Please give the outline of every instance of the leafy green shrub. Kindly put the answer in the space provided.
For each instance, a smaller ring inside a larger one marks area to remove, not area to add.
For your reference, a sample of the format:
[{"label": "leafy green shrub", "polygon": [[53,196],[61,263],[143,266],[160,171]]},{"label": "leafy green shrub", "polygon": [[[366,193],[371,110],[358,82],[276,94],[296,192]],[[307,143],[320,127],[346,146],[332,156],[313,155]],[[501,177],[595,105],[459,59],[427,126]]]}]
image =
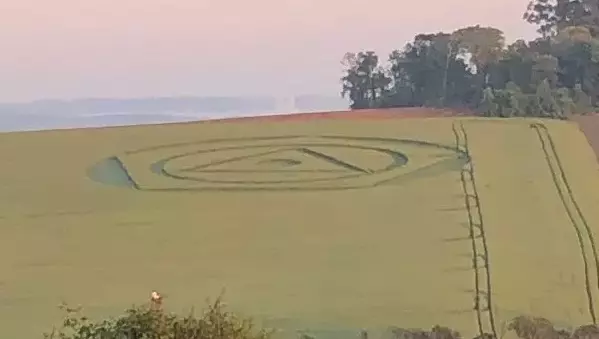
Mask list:
[{"label": "leafy green shrub", "polygon": [[[149,304],[130,308],[120,317],[96,322],[82,315],[80,308],[74,309],[64,305],[60,307],[67,313],[61,326],[44,335],[44,339],[273,339],[273,330],[257,329],[250,319],[240,318],[226,310],[220,296],[203,311],[201,316],[197,317],[192,313],[184,317],[166,312],[162,306],[162,298],[153,296]],[[521,339],[599,339],[599,327],[595,325],[584,325],[572,330],[556,329],[550,321],[541,317],[518,316],[510,321],[506,329]],[[460,333],[449,328],[437,325],[428,330],[393,327],[389,328],[392,339],[462,339]],[[484,333],[473,339],[496,339],[492,334]],[[359,335],[359,339],[369,339],[368,333],[364,331]],[[320,339],[302,334],[299,339]]]},{"label": "leafy green shrub", "polygon": [[149,304],[128,309],[121,317],[95,322],[81,314],[81,309],[74,309],[62,304],[61,308],[67,313],[61,326],[44,335],[44,339],[269,339],[273,332],[263,329],[256,329],[250,319],[243,319],[225,310],[220,297],[215,302],[210,304],[201,316],[197,317],[192,313],[184,317],[168,313],[163,309],[160,301],[152,300]]},{"label": "leafy green shrub", "polygon": [[418,329],[412,329],[392,328],[391,331],[394,339],[460,339],[462,338],[459,332],[457,332],[449,328],[436,325],[429,331],[422,330]]}]

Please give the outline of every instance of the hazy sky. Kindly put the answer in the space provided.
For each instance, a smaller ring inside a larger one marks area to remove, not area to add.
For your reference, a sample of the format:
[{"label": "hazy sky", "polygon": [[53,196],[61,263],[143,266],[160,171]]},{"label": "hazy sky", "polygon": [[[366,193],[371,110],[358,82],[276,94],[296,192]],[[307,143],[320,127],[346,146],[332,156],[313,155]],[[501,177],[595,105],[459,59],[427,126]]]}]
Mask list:
[{"label": "hazy sky", "polygon": [[529,0],[201,0],[0,0],[0,101],[15,101],[48,98],[103,97],[122,97],[160,95],[229,95],[322,93],[335,95],[339,92],[340,60],[345,52],[373,48],[385,58],[390,50],[401,47],[417,33],[424,32],[450,31],[463,26],[477,24],[494,26],[504,30],[509,41],[521,36],[531,38],[535,29],[520,19]]}]

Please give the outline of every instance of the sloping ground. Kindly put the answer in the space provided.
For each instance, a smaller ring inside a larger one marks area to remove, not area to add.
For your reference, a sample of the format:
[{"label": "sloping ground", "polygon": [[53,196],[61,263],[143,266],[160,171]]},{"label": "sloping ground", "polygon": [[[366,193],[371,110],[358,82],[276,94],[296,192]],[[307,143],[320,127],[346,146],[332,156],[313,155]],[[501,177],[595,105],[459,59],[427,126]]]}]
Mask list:
[{"label": "sloping ground", "polygon": [[599,179],[593,152],[575,124],[555,121],[482,119],[463,117],[392,119],[380,111],[349,120],[360,112],[328,114],[334,119],[179,124],[100,129],[0,134],[0,222],[0,338],[37,338],[42,331],[60,320],[56,305],[63,301],[84,305],[92,315],[107,315],[146,300],[152,288],[162,292],[173,311],[203,304],[205,296],[216,296],[224,289],[230,308],[256,317],[259,322],[282,329],[281,337],[292,338],[301,330],[321,338],[348,338],[364,327],[375,335],[386,333],[389,326],[424,327],[439,324],[455,327],[466,338],[485,332],[504,333],[507,321],[520,314],[543,316],[562,326],[593,322],[599,303],[598,263],[594,236],[599,226]]},{"label": "sloping ground", "polygon": [[581,130],[585,135],[589,143],[595,152],[599,161],[599,115],[593,114],[594,115],[576,116],[572,119],[578,123]]},{"label": "sloping ground", "polygon": [[459,112],[449,109],[438,109],[414,107],[410,108],[368,109],[345,111],[321,112],[276,115],[253,117],[247,117],[210,120],[209,122],[221,122],[226,121],[230,122],[247,121],[299,121],[329,119],[386,119],[409,118],[421,118],[444,117],[467,116],[473,114]]}]

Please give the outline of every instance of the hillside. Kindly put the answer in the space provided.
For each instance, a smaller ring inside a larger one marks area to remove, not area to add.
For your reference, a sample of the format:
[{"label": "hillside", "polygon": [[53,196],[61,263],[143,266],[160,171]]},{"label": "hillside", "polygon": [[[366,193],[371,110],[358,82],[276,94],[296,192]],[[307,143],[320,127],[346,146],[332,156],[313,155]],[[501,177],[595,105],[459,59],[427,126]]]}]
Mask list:
[{"label": "hillside", "polygon": [[445,113],[429,111],[427,118],[406,114],[341,114],[309,119],[251,120],[0,134],[0,153],[4,161],[0,176],[0,268],[4,273],[0,279],[0,338],[36,338],[60,318],[56,305],[63,301],[83,305],[93,315],[108,315],[145,300],[150,290],[162,290],[173,310],[203,304],[205,297],[217,295],[223,290],[231,308],[254,317],[261,323],[284,330],[279,335],[292,338],[302,329],[321,338],[340,338],[365,327],[382,336],[392,326],[429,328],[434,323],[458,329],[466,339],[482,332],[502,334],[508,321],[522,313],[543,316],[560,326],[592,323],[599,306],[599,267],[593,234],[599,231],[597,162],[590,146],[574,122],[527,119],[499,119],[467,117],[440,117]]}]

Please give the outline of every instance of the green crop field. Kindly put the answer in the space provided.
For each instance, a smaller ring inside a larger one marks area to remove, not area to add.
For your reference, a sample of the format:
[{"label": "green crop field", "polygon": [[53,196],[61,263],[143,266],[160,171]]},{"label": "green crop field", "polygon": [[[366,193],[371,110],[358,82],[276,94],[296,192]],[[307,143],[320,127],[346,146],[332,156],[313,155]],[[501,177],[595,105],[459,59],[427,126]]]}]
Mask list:
[{"label": "green crop field", "polygon": [[206,299],[223,293],[230,309],[253,317],[261,324],[281,329],[280,336],[295,337],[300,330],[321,338],[353,338],[361,327],[382,334],[391,326],[429,328],[435,324],[451,326],[468,338],[483,332],[504,334],[508,320],[523,313],[546,317],[557,325],[592,323],[599,306],[599,262],[593,234],[599,232],[599,180],[595,155],[576,125],[566,122],[514,119],[434,118],[416,119],[206,123],[0,134],[0,338],[37,338],[62,318],[57,306],[62,302],[83,306],[91,316],[117,314],[130,305],[146,302],[152,289],[164,293],[169,310],[180,311],[203,306]]}]

